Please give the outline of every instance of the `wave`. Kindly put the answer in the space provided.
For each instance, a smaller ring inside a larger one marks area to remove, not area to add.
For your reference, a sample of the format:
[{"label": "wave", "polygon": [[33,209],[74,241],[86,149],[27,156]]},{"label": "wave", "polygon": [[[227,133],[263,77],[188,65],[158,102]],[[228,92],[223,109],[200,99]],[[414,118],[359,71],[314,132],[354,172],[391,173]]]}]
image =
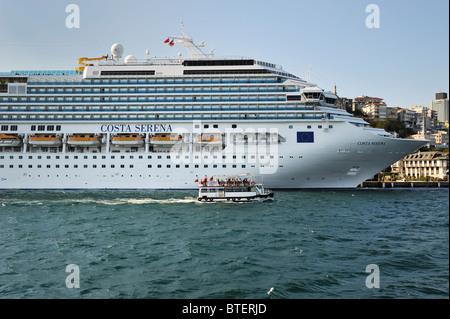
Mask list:
[{"label": "wave", "polygon": [[105,199],[95,199],[91,198],[81,199],[57,199],[35,200],[26,200],[22,199],[8,200],[2,202],[3,207],[11,205],[18,206],[16,205],[32,206],[36,205],[53,204],[67,204],[71,205],[78,204],[90,204],[113,205],[118,205],[131,204],[135,205],[152,204],[178,204],[195,203],[197,202],[196,198],[190,197],[183,198],[168,198],[164,199],[146,198],[127,198]]}]

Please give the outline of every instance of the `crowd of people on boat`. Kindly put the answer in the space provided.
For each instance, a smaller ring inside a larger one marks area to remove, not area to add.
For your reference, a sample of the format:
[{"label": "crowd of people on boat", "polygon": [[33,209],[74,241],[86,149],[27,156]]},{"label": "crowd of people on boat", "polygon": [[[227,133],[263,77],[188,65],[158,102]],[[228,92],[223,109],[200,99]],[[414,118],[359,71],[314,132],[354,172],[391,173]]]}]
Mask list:
[{"label": "crowd of people on boat", "polygon": [[256,184],[250,179],[246,178],[242,179],[239,177],[235,178],[231,177],[225,179],[225,181],[222,177],[220,180],[217,178],[214,179],[214,176],[213,176],[209,178],[205,175],[205,176],[201,182],[202,186],[252,186]]}]

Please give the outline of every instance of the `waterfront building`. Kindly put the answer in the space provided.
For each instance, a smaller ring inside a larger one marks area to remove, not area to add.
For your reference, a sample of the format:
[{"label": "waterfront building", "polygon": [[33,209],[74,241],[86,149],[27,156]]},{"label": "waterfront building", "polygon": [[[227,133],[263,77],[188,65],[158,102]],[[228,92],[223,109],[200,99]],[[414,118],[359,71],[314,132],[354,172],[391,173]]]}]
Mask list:
[{"label": "waterfront building", "polygon": [[435,179],[448,179],[448,171],[449,153],[434,151],[429,152],[419,152],[408,155],[391,166],[391,172],[398,175],[401,178],[416,178],[425,177]]}]

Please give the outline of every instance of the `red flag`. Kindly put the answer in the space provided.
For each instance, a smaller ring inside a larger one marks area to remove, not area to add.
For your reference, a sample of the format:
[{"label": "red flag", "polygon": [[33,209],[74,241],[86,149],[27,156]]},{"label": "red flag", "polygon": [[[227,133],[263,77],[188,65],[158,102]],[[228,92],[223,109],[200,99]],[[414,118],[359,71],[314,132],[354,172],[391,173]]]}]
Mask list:
[{"label": "red flag", "polygon": [[193,182],[198,182],[198,179],[197,179]]},{"label": "red flag", "polygon": [[170,40],[170,38],[167,38],[164,42],[164,43],[168,43]]}]

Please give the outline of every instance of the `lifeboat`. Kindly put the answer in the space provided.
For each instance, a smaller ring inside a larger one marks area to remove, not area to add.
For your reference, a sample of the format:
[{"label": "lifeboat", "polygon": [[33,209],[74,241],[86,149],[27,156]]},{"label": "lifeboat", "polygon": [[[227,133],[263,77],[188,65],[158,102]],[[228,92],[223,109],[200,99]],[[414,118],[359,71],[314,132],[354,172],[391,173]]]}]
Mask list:
[{"label": "lifeboat", "polygon": [[205,136],[200,136],[199,143],[205,145],[218,145],[222,143],[222,142],[221,138],[216,137],[212,136],[207,137]]},{"label": "lifeboat", "polygon": [[152,143],[150,144],[165,146],[170,146],[174,145],[182,140],[182,138],[179,134],[179,136],[174,136],[168,135],[162,134],[164,135],[157,135],[152,137],[150,142]]},{"label": "lifeboat", "polygon": [[0,134],[0,146],[5,146],[12,147],[19,146],[21,143],[21,139],[17,136],[12,135]]},{"label": "lifeboat", "polygon": [[75,136],[70,136],[67,141],[67,145],[68,144],[72,146],[83,146],[90,147],[97,146],[101,144],[101,142],[99,138],[94,136],[81,136],[73,135]]},{"label": "lifeboat", "polygon": [[31,146],[36,147],[59,147],[62,143],[62,142],[61,138],[54,136],[30,136],[28,142]]},{"label": "lifeboat", "polygon": [[127,136],[114,136],[112,141],[111,143],[116,146],[135,147],[139,147],[143,145],[144,143],[144,139],[140,136],[134,135],[131,135]]}]

